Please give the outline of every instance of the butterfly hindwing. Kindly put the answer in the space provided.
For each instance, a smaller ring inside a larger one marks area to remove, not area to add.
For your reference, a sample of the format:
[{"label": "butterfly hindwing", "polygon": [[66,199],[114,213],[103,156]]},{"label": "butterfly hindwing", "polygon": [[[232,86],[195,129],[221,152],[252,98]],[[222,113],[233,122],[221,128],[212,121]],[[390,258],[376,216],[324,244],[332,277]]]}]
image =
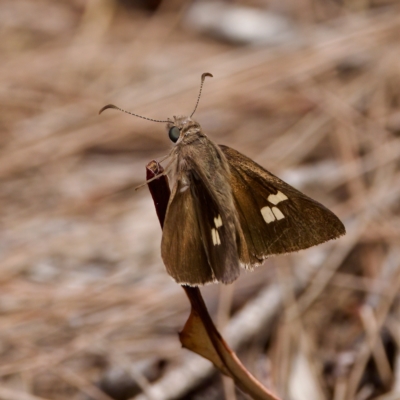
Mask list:
[{"label": "butterfly hindwing", "polygon": [[306,196],[267,171],[250,159],[238,152],[226,146],[220,146],[228,161],[231,175],[230,181],[237,211],[239,215],[240,224],[247,246],[247,251],[240,245],[240,260],[247,265],[257,265],[269,255],[286,253],[303,249],[319,244],[338,237],[345,233],[345,228],[339,219],[329,210],[319,203]]},{"label": "butterfly hindwing", "polygon": [[[216,280],[207,259],[203,243],[197,216],[195,200],[189,190],[185,190],[186,184],[181,180],[179,180],[172,191],[164,223],[161,250],[162,257],[168,273],[179,283],[184,284],[202,284]],[[183,212],[185,218],[181,218]]]}]

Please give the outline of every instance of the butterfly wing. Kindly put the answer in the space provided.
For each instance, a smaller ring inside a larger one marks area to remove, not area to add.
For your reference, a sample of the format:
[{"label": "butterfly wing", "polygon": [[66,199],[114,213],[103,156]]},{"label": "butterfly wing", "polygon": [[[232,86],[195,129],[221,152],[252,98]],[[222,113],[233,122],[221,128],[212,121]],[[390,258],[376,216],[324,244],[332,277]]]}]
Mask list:
[{"label": "butterfly wing", "polygon": [[[195,175],[192,179],[191,191],[196,203],[196,208],[200,231],[207,259],[217,281],[225,283],[229,283],[235,280],[240,274],[240,264],[238,254],[236,239],[236,226],[238,223],[236,216],[231,210],[234,206],[234,202],[232,196],[229,192],[229,183],[225,178],[227,189],[229,194],[231,206],[230,209],[221,204],[221,197],[211,193],[214,189],[213,186],[205,185],[203,179],[197,179]],[[219,186],[217,182],[216,186]]]},{"label": "butterfly wing", "polygon": [[240,224],[245,242],[239,246],[239,256],[242,263],[248,266],[258,265],[269,255],[286,253],[301,250],[337,238],[345,233],[345,227],[335,214],[319,203],[303,194],[281,180],[242,154],[226,146],[220,145],[221,149],[225,155],[229,164],[231,174],[230,181],[237,211],[238,211]]},{"label": "butterfly wing", "polygon": [[[186,186],[182,180],[178,180],[171,194],[166,216],[164,223],[161,249],[162,257],[168,273],[179,283],[184,284],[192,284],[196,283],[201,284],[214,281],[213,273],[209,264],[207,258],[202,241],[198,219],[195,209],[195,199],[191,196],[190,191],[185,190]],[[181,213],[185,213],[184,218],[177,218]],[[203,266],[200,269],[195,267],[199,265]]]},{"label": "butterfly wing", "polygon": [[162,256],[168,272],[179,284],[197,285],[215,281],[229,283],[235,280],[241,271],[236,243],[235,229],[231,217],[213,195],[196,172],[184,171],[177,180],[170,199],[164,224],[162,242]]}]

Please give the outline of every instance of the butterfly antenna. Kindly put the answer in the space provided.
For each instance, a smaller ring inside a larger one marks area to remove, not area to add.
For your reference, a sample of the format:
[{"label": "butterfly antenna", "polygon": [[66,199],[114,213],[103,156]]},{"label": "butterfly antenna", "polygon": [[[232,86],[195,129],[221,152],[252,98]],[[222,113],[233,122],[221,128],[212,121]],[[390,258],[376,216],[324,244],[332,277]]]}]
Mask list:
[{"label": "butterfly antenna", "polygon": [[189,116],[191,117],[193,116],[196,110],[199,103],[205,78],[208,77],[212,77],[214,76],[210,73],[203,73],[201,77],[201,83],[199,93],[195,107],[191,115]]},{"label": "butterfly antenna", "polygon": [[100,109],[99,114],[100,114],[107,109],[115,109],[131,115],[147,120],[155,122],[157,122],[166,123],[170,121],[164,120],[158,120],[141,116],[125,110],[118,107],[112,104],[109,104]]}]

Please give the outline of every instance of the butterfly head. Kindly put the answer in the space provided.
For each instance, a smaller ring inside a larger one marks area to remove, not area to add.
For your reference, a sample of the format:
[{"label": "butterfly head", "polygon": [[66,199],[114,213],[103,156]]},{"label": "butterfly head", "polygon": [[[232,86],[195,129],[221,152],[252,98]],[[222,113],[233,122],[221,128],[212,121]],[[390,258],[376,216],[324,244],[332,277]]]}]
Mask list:
[{"label": "butterfly head", "polygon": [[201,128],[199,124],[190,117],[184,116],[174,116],[172,120],[167,123],[167,129],[170,140],[174,143],[178,143],[187,138],[198,137],[201,132]]}]

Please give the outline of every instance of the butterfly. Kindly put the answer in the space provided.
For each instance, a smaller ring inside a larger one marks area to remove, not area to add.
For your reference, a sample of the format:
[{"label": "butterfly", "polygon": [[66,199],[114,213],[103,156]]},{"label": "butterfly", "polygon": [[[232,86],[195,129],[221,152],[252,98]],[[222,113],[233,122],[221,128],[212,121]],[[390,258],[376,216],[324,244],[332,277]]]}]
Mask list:
[{"label": "butterfly", "polygon": [[[199,101],[204,80],[210,73],[204,73],[202,77],[199,96],[194,110],[190,116],[179,116],[167,121],[149,120],[167,123],[168,136],[174,145],[169,155],[171,160],[164,172],[173,174],[174,182],[165,218],[161,246],[161,254],[168,273],[177,283],[194,286],[214,282],[231,283],[239,277],[241,267],[252,268],[261,264],[268,256],[298,251],[345,235],[345,227],[336,215],[321,204],[297,190],[239,152],[227,146],[215,144],[203,131],[199,123],[192,119]],[[108,105],[100,109],[114,108],[127,112],[113,105]]]}]

